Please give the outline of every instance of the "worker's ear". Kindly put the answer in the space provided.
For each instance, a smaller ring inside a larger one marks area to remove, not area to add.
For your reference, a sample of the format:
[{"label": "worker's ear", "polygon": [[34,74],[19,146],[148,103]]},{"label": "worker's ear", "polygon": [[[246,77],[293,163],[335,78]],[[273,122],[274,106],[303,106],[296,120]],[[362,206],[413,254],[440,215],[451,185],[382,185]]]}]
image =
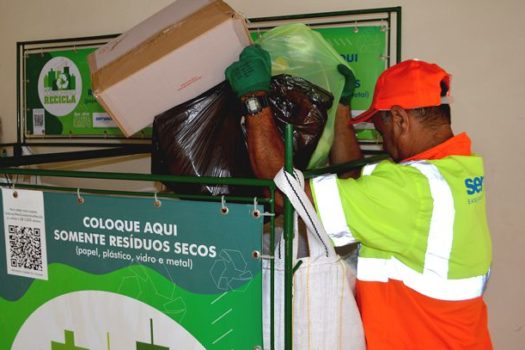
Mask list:
[{"label": "worker's ear", "polygon": [[411,120],[408,111],[399,106],[393,106],[390,111],[391,113],[392,130],[395,136],[400,137],[406,135],[410,131],[411,125],[410,126]]}]

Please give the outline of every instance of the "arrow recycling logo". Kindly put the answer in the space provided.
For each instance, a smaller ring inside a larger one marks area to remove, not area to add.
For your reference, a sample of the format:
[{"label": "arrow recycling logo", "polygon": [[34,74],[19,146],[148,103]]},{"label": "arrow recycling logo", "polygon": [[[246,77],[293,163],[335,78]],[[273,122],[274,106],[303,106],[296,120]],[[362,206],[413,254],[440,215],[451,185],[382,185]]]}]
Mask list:
[{"label": "arrow recycling logo", "polygon": [[44,108],[51,114],[59,117],[64,116],[72,112],[77,106],[81,96],[82,90],[82,82],[81,75],[78,68],[73,61],[65,57],[54,57],[45,64],[40,73],[38,84],[38,92],[40,100]]}]

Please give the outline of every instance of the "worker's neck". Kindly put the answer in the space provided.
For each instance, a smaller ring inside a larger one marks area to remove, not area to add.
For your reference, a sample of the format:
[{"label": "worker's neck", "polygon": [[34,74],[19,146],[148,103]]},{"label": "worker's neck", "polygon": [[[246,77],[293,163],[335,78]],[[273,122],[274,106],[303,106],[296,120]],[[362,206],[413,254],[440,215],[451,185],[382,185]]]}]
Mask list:
[{"label": "worker's neck", "polygon": [[432,129],[428,129],[420,130],[417,134],[413,139],[414,142],[408,147],[403,158],[406,159],[412,157],[436,146],[448,140],[454,136],[450,125],[445,125],[438,128]]}]

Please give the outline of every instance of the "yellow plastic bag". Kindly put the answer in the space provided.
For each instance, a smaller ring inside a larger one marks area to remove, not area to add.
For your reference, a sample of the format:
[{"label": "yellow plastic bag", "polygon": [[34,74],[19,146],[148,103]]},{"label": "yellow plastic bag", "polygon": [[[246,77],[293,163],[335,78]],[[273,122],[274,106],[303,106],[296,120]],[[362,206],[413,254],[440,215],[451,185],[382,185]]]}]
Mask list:
[{"label": "yellow plastic bag", "polygon": [[309,169],[326,166],[334,135],[334,123],[337,106],[345,81],[343,76],[336,70],[339,64],[347,64],[344,60],[326,40],[318,33],[303,24],[297,23],[276,27],[260,36],[255,42],[270,53],[272,60],[272,75],[287,74],[305,79],[316,85],[325,89],[332,93],[334,97],[334,102],[328,112],[328,118],[323,132],[316,148],[311,157],[307,167]]}]

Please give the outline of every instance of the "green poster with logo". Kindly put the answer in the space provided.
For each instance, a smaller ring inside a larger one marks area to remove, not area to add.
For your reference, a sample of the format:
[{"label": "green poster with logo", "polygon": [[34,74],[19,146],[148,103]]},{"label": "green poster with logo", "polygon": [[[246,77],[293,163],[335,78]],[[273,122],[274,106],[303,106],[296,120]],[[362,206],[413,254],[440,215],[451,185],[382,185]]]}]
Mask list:
[{"label": "green poster with logo", "polygon": [[253,257],[252,251],[260,251],[263,220],[252,215],[253,205],[227,203],[229,214],[221,214],[221,203],[161,199],[159,207],[152,198],[82,195],[83,203],[79,201],[76,194],[3,189],[1,202],[0,273],[0,349],[49,349],[54,350],[87,349],[91,350],[114,349],[156,350],[167,349],[252,349],[262,344],[261,262]]},{"label": "green poster with logo", "polygon": [[352,99],[352,107],[354,114],[368,109],[371,103],[376,81],[379,76],[386,68],[386,33],[384,27],[380,26],[360,26],[356,27],[315,28],[334,48],[348,63],[352,68],[356,76],[356,82],[354,95]]},{"label": "green poster with logo", "polygon": [[[352,68],[356,76],[356,82],[354,94],[352,98],[352,115],[356,116],[368,109],[371,105],[376,81],[379,76],[386,68],[387,61],[386,38],[387,33],[385,26],[361,26],[357,27],[319,28],[316,31],[320,32],[323,36],[348,63]],[[364,124],[355,127],[358,140],[363,141],[367,140],[376,142],[379,138],[377,131],[369,125]]]},{"label": "green poster with logo", "polygon": [[[123,137],[123,134],[103,108],[96,100],[92,93],[90,74],[87,56],[97,48],[82,48],[78,49],[45,51],[37,53],[25,53],[25,72],[26,76],[25,97],[26,136],[31,137],[48,136],[61,137],[80,136],[97,136]],[[139,138],[151,136],[151,129],[147,128],[133,136]]]}]

